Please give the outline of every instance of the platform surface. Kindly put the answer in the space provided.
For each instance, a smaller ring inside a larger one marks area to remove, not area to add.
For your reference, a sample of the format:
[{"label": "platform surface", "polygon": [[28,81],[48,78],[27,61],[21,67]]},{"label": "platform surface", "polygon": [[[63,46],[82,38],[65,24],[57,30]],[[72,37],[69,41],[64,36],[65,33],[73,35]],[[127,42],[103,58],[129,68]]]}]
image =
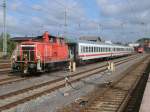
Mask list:
[{"label": "platform surface", "polygon": [[150,112],[150,75],[149,73],[149,78],[147,82],[144,94],[143,98],[141,103],[140,110],[139,112]]}]

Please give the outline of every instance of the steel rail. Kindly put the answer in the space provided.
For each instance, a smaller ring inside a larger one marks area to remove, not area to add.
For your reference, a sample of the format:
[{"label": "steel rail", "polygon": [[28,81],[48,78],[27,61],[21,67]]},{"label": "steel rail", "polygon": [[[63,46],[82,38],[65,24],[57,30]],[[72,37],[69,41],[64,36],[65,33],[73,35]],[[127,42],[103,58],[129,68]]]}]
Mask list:
[{"label": "steel rail", "polygon": [[[0,79],[0,86],[2,86],[2,85],[10,84],[14,82],[19,82],[19,81],[22,81],[30,78],[26,78],[24,77],[24,78],[16,77],[15,79],[14,76],[9,77],[5,79]],[[121,59],[118,61],[125,60],[126,58],[125,59]],[[89,70],[90,71],[97,68],[94,68]],[[127,60],[128,58],[132,58],[132,56],[131,57],[127,57]],[[81,71],[80,73],[82,73]],[[100,68],[98,67],[98,68]],[[78,75],[76,74],[76,75]],[[86,72],[86,71],[85,71]],[[88,72],[88,71],[87,71]],[[12,78],[11,78],[12,77]]]},{"label": "steel rail", "polygon": [[[48,82],[38,85],[37,85],[27,88],[17,91],[10,93],[0,96],[0,99],[5,99],[9,97],[15,96],[19,94],[21,94],[25,92],[31,91],[31,90],[35,89],[48,85],[50,85],[49,89],[45,90],[29,96],[19,100],[12,102],[0,107],[1,112],[3,110],[4,110],[17,106],[17,105],[25,102],[38,97],[43,95],[47,93],[49,93],[59,88],[64,87],[66,83],[65,82],[64,78],[61,78]],[[73,78],[70,81],[70,83],[76,82],[80,80],[81,79],[85,78],[100,72],[107,70],[107,66],[106,65],[102,65],[104,66],[93,68],[92,70],[94,71],[89,70],[79,73],[71,75],[70,77]],[[116,63],[116,67],[117,66],[123,63],[127,62],[132,59],[135,59],[135,57],[133,58],[122,60],[122,62],[118,61],[120,62],[114,62]]]},{"label": "steel rail", "polygon": [[[113,83],[112,83],[110,87],[106,88],[103,93],[96,98],[95,99],[92,104],[92,101],[91,104],[88,104],[87,108],[83,109],[81,109],[81,112],[94,112],[105,111],[118,112],[122,112],[122,111],[128,100],[130,96],[140,79],[142,75],[132,75],[128,72],[124,74],[128,74],[126,75],[125,75],[117,80]],[[146,57],[141,61],[135,64],[134,65],[129,71],[133,69],[133,67],[137,69],[139,66],[139,70],[140,69],[144,70],[147,65],[147,64],[144,63],[145,65],[142,69],[141,66],[138,65],[143,61],[145,61],[143,60],[148,58]],[[124,88],[119,86],[118,84],[121,83],[123,84],[124,82],[129,83],[130,83],[130,84],[129,88],[126,84],[127,87],[124,86]],[[128,81],[131,77],[133,80]],[[98,107],[99,102],[100,104]],[[126,77],[126,81],[125,79]],[[135,73],[135,70],[134,71]],[[130,78],[127,78],[128,77]]]},{"label": "steel rail", "polygon": [[[1,95],[0,98],[1,99],[7,98],[13,96],[13,93],[15,95],[26,92],[31,90],[40,88],[47,85],[57,82],[61,80],[64,80],[64,77],[62,77],[51,81],[49,81],[35,85],[28,87],[23,89],[8,93],[9,94]],[[94,70],[99,69],[105,67],[106,69],[107,65],[106,63],[105,65],[96,67],[91,69],[80,72],[78,73],[72,74],[68,77],[72,77],[71,78],[77,75],[78,75],[90,72]],[[122,61],[126,62],[130,59],[135,59],[135,57],[133,57],[131,58],[117,61],[116,63],[118,63]]]}]

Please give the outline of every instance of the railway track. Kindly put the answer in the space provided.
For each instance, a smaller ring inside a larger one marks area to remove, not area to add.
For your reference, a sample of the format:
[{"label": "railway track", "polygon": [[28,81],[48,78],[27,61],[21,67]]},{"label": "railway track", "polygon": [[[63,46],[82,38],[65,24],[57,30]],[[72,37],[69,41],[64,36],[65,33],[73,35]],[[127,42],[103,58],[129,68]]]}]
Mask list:
[{"label": "railway track", "polygon": [[0,59],[0,63],[10,63],[10,60],[8,59]]},{"label": "railway track", "polygon": [[[7,78],[0,78],[0,86],[13,83],[13,82],[17,82],[29,79],[31,77],[25,77],[15,76],[11,74],[5,74],[3,75]],[[99,66],[95,68],[88,70],[90,71],[94,69],[99,68]],[[131,57],[133,56],[129,57],[126,59],[130,58],[134,58],[136,57]],[[126,60],[124,59],[120,59],[119,61]],[[10,75],[10,76],[9,77],[9,75]]]},{"label": "railway track", "polygon": [[[142,73],[145,69],[148,64],[149,60],[148,62],[146,59],[150,60],[150,58],[146,58],[145,60],[143,59],[144,62],[140,65],[140,62],[132,67],[136,67],[134,68],[129,68],[133,71],[128,72],[125,76],[121,77],[120,79],[113,83],[102,93],[100,95],[93,98],[88,98],[91,100],[92,100],[85,108],[81,108],[80,111],[83,112],[122,112],[125,107],[126,103],[127,105],[128,99],[129,99],[131,94],[134,90],[136,86],[143,77],[143,73]],[[132,106],[127,106],[129,107],[128,110],[130,110]],[[96,90],[95,92],[97,92]],[[132,110],[131,112],[133,112]],[[134,100],[135,102],[135,99]]]},{"label": "railway track", "polygon": [[0,81],[0,86],[13,83],[16,82],[17,82],[29,79],[29,77],[12,77],[14,76],[8,78],[2,79]]},{"label": "railway track", "polygon": [[[29,79],[31,77],[25,77],[13,76],[11,73],[10,76],[8,76],[5,78],[0,79],[0,86],[13,83],[16,82],[17,82]],[[127,59],[131,59],[129,58],[133,59],[137,57],[135,56],[130,56],[132,57],[127,57]],[[96,67],[92,69],[88,70],[89,71],[99,68],[101,66],[97,66],[99,67]],[[126,58],[124,59],[119,59],[118,61],[126,60]],[[4,74],[5,75],[8,73]],[[106,66],[105,64],[104,66]],[[82,72],[81,71],[81,73],[82,73]]]},{"label": "railway track", "polygon": [[0,69],[9,68],[11,67],[11,64],[9,63],[0,63]]},{"label": "railway track", "polygon": [[147,82],[149,77],[150,69],[150,61],[145,71],[142,76],[142,77],[136,86],[134,90],[130,95],[131,96],[127,95],[130,97],[127,97],[128,102],[126,102],[127,104],[122,108],[121,109],[122,112],[139,112],[141,103],[144,93]]},{"label": "railway track", "polygon": [[2,68],[4,69],[0,69],[0,76],[2,74],[6,74],[7,72],[7,74],[11,72],[11,68]]},{"label": "railway track", "polygon": [[[8,108],[12,108],[27,101],[28,101],[41,96],[47,93],[49,93],[59,88],[64,87],[66,83],[64,79],[64,77],[60,78],[58,78],[58,79],[46,82],[36,85],[29,87],[16,91],[5,94],[0,96],[0,111],[10,109]],[[89,70],[74,74],[70,75],[70,83],[76,82],[80,80],[81,79],[88,77],[97,73],[99,73],[106,70],[107,69],[107,65],[107,64],[100,67],[96,67]],[[124,59],[117,61],[115,61],[116,66],[134,59],[137,58],[136,56],[134,57],[132,57]]]},{"label": "railway track", "polygon": [[4,73],[9,73],[10,71],[11,64],[10,60],[6,59],[0,59],[0,75]]}]

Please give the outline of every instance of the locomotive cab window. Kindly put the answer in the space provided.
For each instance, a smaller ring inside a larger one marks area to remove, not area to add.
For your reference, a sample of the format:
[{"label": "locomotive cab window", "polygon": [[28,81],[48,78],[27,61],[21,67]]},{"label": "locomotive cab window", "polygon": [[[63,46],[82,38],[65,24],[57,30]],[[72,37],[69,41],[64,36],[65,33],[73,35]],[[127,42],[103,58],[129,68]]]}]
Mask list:
[{"label": "locomotive cab window", "polygon": [[30,61],[34,61],[34,47],[29,45],[30,46],[26,45],[25,46],[21,46],[22,48],[22,53],[23,59],[24,61],[24,57],[27,56],[27,60]]},{"label": "locomotive cab window", "polygon": [[50,38],[50,42],[53,43],[55,43],[56,42],[54,38]]}]

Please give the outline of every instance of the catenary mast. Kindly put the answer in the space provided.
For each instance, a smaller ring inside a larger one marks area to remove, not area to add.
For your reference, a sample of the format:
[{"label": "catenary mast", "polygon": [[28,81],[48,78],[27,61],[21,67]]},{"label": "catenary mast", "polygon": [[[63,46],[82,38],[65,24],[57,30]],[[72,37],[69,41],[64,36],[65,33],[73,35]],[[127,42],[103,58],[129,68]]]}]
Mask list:
[{"label": "catenary mast", "polygon": [[6,0],[3,0],[3,56],[6,56],[7,54],[7,40],[6,27]]}]

